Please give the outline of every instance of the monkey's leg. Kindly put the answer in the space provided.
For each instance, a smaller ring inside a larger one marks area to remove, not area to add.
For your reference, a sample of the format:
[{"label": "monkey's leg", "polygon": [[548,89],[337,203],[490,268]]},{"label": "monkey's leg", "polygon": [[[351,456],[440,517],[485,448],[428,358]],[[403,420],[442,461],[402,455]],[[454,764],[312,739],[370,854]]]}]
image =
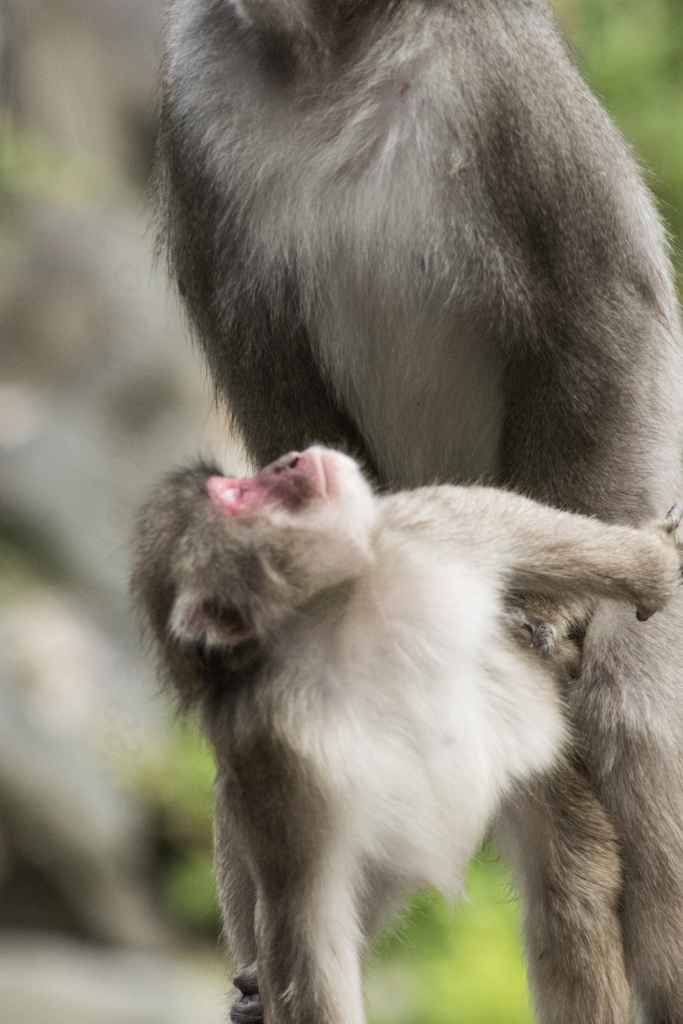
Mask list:
[{"label": "monkey's leg", "polygon": [[524,898],[525,914],[524,927],[529,983],[540,1024],[629,1024],[629,990],[624,963],[618,905],[621,889],[620,863],[615,834],[593,791],[577,767],[566,765],[512,797],[504,808],[500,830],[504,848],[511,857]]},{"label": "monkey's leg", "polygon": [[[356,888],[362,878],[347,817],[354,795],[344,791],[342,780],[326,775],[326,764],[303,757],[275,734],[256,732],[244,734],[232,764],[232,779],[217,794],[217,815],[222,806],[230,810],[216,835],[216,861],[221,888],[228,881],[222,897],[226,916],[226,931],[234,952],[249,956],[245,963],[257,962],[259,995],[266,1024],[364,1024],[361,989],[360,952],[364,942],[356,904]],[[231,849],[238,841],[252,881],[246,902],[237,894]],[[251,917],[247,912],[253,893],[257,896]],[[255,950],[250,946],[252,921]]]},{"label": "monkey's leg", "polygon": [[259,892],[256,915],[260,993],[266,1022],[280,1024],[364,1024],[365,1019],[362,1004],[360,962],[361,937],[351,889],[341,876],[325,870],[326,878],[308,878],[303,889],[288,883],[277,888],[265,887]]},{"label": "monkey's leg", "polygon": [[[375,477],[376,471],[359,430],[340,404],[331,385],[325,380],[295,306],[292,283],[282,284],[281,304],[274,309],[270,295],[235,292],[227,301],[223,316],[199,334],[217,389],[225,394],[232,419],[238,428],[249,455],[257,466],[265,466],[290,450],[301,450],[315,443],[343,449],[358,458]],[[240,255],[232,256],[233,265],[240,265]]]},{"label": "monkey's leg", "polygon": [[586,742],[586,759],[600,798],[619,833],[624,886],[621,912],[627,970],[642,1012],[642,1024],[681,1024],[683,1020],[683,680],[681,666],[681,637],[683,633],[683,595],[678,595],[663,612],[644,625],[635,624],[627,613],[611,603],[601,603],[585,636],[583,672],[569,696],[579,729]]},{"label": "monkey's leg", "polygon": [[309,342],[301,327],[286,322],[279,332],[270,324],[262,326],[263,310],[247,312],[250,337],[240,345],[241,331],[236,329],[228,346],[208,353],[216,380],[227,388],[230,412],[251,457],[258,466],[265,466],[290,450],[303,450],[314,443],[342,449],[358,458],[369,472],[376,476],[376,471],[359,431],[334,399],[331,389],[325,382],[312,354]]},{"label": "monkey's leg", "polygon": [[258,1024],[264,1019],[259,995],[256,965],[256,943],[254,919],[256,902],[255,887],[236,838],[237,834],[223,789],[222,775],[219,769],[215,791],[214,844],[214,871],[218,898],[222,913],[224,936],[236,975],[234,983],[239,992],[230,1009],[230,1020],[235,1024]]}]

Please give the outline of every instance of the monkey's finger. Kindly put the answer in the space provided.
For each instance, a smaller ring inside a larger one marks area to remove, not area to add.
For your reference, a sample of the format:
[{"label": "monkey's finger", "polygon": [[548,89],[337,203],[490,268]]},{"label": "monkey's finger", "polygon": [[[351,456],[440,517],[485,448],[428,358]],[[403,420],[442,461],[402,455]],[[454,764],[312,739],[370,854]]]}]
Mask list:
[{"label": "monkey's finger", "polygon": [[680,525],[683,518],[683,502],[679,502],[672,507],[665,518],[663,524],[665,531],[670,534],[675,532]]},{"label": "monkey's finger", "polygon": [[234,979],[233,983],[240,993],[240,997],[233,1002],[230,1011],[230,1024],[260,1024],[263,1020],[263,1011],[258,991],[257,964],[255,962],[240,971]]},{"label": "monkey's finger", "polygon": [[241,969],[233,980],[234,986],[244,995],[249,996],[258,994],[257,961]]},{"label": "monkey's finger", "polygon": [[532,646],[543,658],[549,658],[557,642],[557,631],[549,622],[534,622],[531,629],[532,639]]},{"label": "monkey's finger", "polygon": [[231,1024],[260,1024],[263,1020],[263,1012],[261,1002],[257,994],[253,996],[243,996],[232,1004],[230,1011],[230,1020]]}]

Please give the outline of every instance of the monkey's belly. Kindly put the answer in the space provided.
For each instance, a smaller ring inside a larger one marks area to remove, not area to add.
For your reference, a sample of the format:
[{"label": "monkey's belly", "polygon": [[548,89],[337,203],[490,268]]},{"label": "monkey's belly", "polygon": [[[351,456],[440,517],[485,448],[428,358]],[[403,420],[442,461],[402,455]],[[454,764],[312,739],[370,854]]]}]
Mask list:
[{"label": "monkey's belly", "polygon": [[366,290],[364,303],[358,302],[362,290],[338,288],[328,312],[320,319],[317,333],[320,360],[330,380],[334,381],[341,402],[357,424],[383,477],[393,484],[406,487],[442,482],[494,482],[497,475],[504,406],[502,379],[502,359],[491,339],[478,334],[455,309],[434,299],[410,309],[400,301],[393,305]]}]

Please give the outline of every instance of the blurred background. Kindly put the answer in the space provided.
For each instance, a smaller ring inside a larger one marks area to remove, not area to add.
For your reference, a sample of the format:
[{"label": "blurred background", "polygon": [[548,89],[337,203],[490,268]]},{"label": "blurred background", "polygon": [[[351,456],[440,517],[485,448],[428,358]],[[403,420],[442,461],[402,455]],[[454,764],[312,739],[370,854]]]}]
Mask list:
[{"label": "blurred background", "polygon": [[[204,369],[191,346],[161,269],[154,269],[149,187],[154,148],[156,86],[165,0],[0,0],[0,1024],[216,1024],[223,1019],[230,977],[219,956],[218,925],[210,868],[212,763],[195,730],[174,720],[158,689],[126,596],[127,542],[136,505],[164,470],[198,453],[215,453],[234,471],[244,469],[243,455],[212,400]],[[451,911],[431,894],[420,895],[397,936],[382,941],[370,959],[366,992],[372,1024],[519,1024],[531,1020],[518,935],[520,914],[494,850],[485,849],[469,872],[470,901]],[[683,0],[556,0],[554,7],[590,82],[642,159],[672,235],[676,265],[682,267],[677,242],[683,235]]]}]

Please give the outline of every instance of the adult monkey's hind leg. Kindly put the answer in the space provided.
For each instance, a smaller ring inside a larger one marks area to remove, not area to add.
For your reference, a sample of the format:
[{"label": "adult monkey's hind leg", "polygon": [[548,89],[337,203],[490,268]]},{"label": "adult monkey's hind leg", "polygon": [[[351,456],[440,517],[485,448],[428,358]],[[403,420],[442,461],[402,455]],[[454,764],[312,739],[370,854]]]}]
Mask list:
[{"label": "adult monkey's hind leg", "polygon": [[524,930],[529,982],[538,1019],[545,1024],[629,1024],[629,989],[623,957],[618,904],[622,886],[617,837],[579,764],[566,764],[510,799],[505,806],[499,831],[503,846],[512,862],[525,902]]},{"label": "adult monkey's hind leg", "polygon": [[569,695],[574,717],[586,742],[586,757],[599,797],[619,834],[624,887],[621,912],[626,965],[643,1024],[683,1024],[683,666],[680,656],[680,639],[683,634],[683,595],[679,593],[663,611],[644,624],[634,623],[624,610],[606,602],[598,608],[586,635],[582,675]]}]

